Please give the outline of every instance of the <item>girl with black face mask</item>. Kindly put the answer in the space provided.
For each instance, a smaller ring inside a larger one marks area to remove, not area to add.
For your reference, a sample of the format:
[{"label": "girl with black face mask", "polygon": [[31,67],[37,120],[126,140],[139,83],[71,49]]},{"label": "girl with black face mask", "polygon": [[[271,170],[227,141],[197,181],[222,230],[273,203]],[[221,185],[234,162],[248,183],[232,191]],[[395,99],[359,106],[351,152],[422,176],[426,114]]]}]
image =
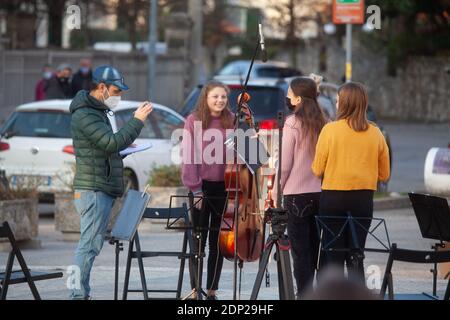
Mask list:
[{"label": "girl with black face mask", "polygon": [[291,100],[288,96],[285,97],[286,105],[291,112],[294,111],[295,107],[296,106],[292,105]]},{"label": "girl with black face mask", "polygon": [[284,196],[284,206],[288,211],[289,216],[288,223],[288,233],[292,246],[291,252],[294,266],[294,275],[297,287],[297,297],[301,297],[306,288],[312,285],[316,267],[319,239],[316,229],[314,217],[318,212],[321,187],[321,181],[313,173],[311,168],[318,136],[326,121],[323,113],[317,102],[317,85],[311,78],[301,77],[292,80],[289,87],[286,99],[286,105],[294,112],[286,119],[283,129],[281,173],[281,190]]}]

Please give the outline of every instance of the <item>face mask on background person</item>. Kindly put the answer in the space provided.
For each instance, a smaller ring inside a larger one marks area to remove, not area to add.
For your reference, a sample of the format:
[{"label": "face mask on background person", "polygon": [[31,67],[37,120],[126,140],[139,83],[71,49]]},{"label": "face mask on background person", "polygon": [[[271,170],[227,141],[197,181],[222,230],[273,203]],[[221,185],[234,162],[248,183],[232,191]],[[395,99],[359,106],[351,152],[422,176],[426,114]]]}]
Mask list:
[{"label": "face mask on background person", "polygon": [[44,72],[42,73],[42,77],[47,80],[49,80],[52,76],[52,72],[50,71],[46,72]]},{"label": "face mask on background person", "polygon": [[89,73],[90,69],[89,67],[82,67],[81,66],[80,71],[83,75],[87,75]]},{"label": "face mask on background person", "polygon": [[295,105],[292,105],[291,100],[289,97],[286,97],[286,106],[287,106],[289,110],[293,111],[295,109]]},{"label": "face mask on background person", "polygon": [[67,83],[68,83],[69,79],[68,77],[62,77],[58,78],[58,80],[59,82],[64,84]]},{"label": "face mask on background person", "polygon": [[117,107],[117,106],[121,100],[121,96],[111,96],[108,91],[107,89],[106,92],[108,94],[108,98],[105,98],[105,94],[103,94],[104,101],[103,102],[109,109],[113,109]]}]

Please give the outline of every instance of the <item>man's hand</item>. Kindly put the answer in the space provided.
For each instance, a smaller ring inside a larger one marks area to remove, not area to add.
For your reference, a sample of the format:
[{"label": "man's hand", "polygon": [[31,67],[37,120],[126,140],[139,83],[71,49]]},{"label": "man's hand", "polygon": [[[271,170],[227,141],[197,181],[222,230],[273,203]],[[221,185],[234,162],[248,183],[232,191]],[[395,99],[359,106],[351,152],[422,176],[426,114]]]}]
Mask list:
[{"label": "man's hand", "polygon": [[150,113],[152,112],[153,108],[153,107],[150,102],[146,101],[140,105],[134,113],[134,117],[140,120],[145,123],[145,121]]}]

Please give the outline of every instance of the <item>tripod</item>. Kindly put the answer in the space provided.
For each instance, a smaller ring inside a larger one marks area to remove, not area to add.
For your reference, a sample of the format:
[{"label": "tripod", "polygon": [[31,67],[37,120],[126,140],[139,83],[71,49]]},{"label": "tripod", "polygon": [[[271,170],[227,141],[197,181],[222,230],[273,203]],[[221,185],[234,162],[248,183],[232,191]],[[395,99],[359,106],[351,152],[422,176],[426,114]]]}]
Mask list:
[{"label": "tripod", "polygon": [[290,244],[288,237],[285,233],[288,218],[286,210],[282,209],[269,208],[266,212],[266,215],[271,218],[272,224],[272,232],[268,237],[260,262],[259,268],[251,295],[250,300],[256,300],[260,289],[262,280],[266,269],[273,246],[277,247],[276,248],[278,281],[279,287],[279,296],[280,300],[293,300],[295,299],[292,275],[289,252]]}]

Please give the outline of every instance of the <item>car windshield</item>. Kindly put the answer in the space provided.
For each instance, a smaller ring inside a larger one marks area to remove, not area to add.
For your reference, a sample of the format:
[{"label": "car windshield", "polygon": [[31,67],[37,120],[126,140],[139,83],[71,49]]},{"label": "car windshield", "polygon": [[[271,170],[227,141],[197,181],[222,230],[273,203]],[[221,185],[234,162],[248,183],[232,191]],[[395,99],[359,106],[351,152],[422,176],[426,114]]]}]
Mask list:
[{"label": "car windshield", "polygon": [[1,133],[10,137],[14,136],[23,137],[41,137],[64,138],[71,138],[70,127],[71,116],[70,113],[59,111],[36,111],[28,111],[14,112]]},{"label": "car windshield", "polygon": [[[249,104],[254,113],[256,118],[265,118],[275,116],[281,105],[284,106],[284,93],[282,89],[277,87],[249,86],[248,91],[251,97]],[[189,97],[181,113],[185,116],[195,110],[196,105],[201,89],[197,88]],[[237,98],[242,91],[242,86],[230,86],[230,92],[229,99],[232,111],[234,112],[238,103]]]},{"label": "car windshield", "polygon": [[[145,139],[170,139],[172,134],[175,129],[182,128],[184,124],[183,121],[170,112],[160,109],[155,108],[150,114],[146,120],[145,125],[140,134],[138,138]],[[121,129],[125,124],[125,123],[131,119],[135,110],[134,108],[130,109],[120,110],[115,113],[116,121],[118,129]]]},{"label": "car windshield", "polygon": [[288,68],[278,67],[261,67],[256,70],[258,77],[271,78],[281,78],[297,76],[301,76],[301,72],[297,70]]}]

